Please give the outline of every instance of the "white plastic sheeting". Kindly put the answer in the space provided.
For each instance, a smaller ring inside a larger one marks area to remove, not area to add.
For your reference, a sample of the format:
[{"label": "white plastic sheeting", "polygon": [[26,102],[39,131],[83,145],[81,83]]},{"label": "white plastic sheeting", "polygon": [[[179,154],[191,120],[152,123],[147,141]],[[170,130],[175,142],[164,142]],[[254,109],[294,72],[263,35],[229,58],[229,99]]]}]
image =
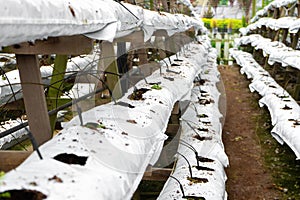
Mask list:
[{"label": "white plastic sheeting", "polygon": [[297,33],[300,27],[300,19],[299,19],[296,17],[283,17],[276,19],[268,17],[264,17],[266,18],[261,18],[257,21],[254,23],[250,24],[246,27],[241,28],[240,31],[242,35],[246,35],[252,31],[254,31],[261,28],[263,26],[265,26],[267,28],[269,28],[276,31],[280,29],[287,29],[289,33]]},{"label": "white plastic sheeting", "polygon": [[[27,135],[28,132],[24,128],[15,132],[10,135],[8,135],[2,138],[0,138],[0,149],[4,148],[2,147],[14,140],[17,140],[21,138],[26,135]],[[26,120],[17,119],[15,120],[10,120],[6,121],[0,125],[0,132],[2,132],[9,129],[13,128],[15,126],[20,125],[18,124],[28,121]]]},{"label": "white plastic sheeting", "polygon": [[[286,5],[287,6],[291,4],[296,4],[297,2],[297,0],[277,0],[273,1],[266,6],[261,10],[257,12],[255,16],[251,19],[251,23],[252,23],[267,15],[269,10],[274,10],[274,8],[278,8],[283,7],[284,9]],[[286,11],[288,11],[287,8]]]},{"label": "white plastic sheeting", "polygon": [[190,10],[192,15],[198,18],[200,17],[195,11],[195,10],[190,0],[180,0],[176,1],[179,2],[187,6]]},{"label": "white plastic sheeting", "polygon": [[276,41],[273,41],[273,42],[269,39],[265,38],[258,34],[252,34],[248,36],[244,36],[235,40],[235,44],[236,46],[245,45],[249,44],[257,50],[260,49],[262,50],[265,57],[268,56],[268,63],[272,65],[276,62],[281,63],[283,67],[290,66],[297,69],[300,69],[300,51],[296,50],[293,49],[280,42]]},{"label": "white plastic sheeting", "polygon": [[[180,15],[180,17],[165,13],[160,14],[146,10],[140,7],[129,4],[123,3],[123,6],[116,2],[111,0],[75,0],[71,1],[67,0],[34,0],[24,0],[21,5],[19,0],[9,0],[4,1],[0,9],[0,24],[1,28],[0,33],[0,47],[11,45],[23,42],[32,41],[39,39],[45,39],[49,37],[77,35],[82,34],[94,39],[111,41],[115,38],[122,37],[142,28],[145,32],[145,39],[149,39],[147,32],[149,32],[148,27],[154,28],[158,30],[162,29],[172,33],[184,31],[190,28],[192,22],[198,30],[204,28],[203,22],[198,19],[184,16],[185,20]],[[128,10],[123,7],[124,5]]]},{"label": "white plastic sheeting", "polygon": [[[208,57],[209,61],[198,77],[199,77],[206,82],[202,85],[196,85],[192,90],[191,101],[189,107],[182,116],[181,124],[182,129],[179,143],[178,152],[186,157],[192,167],[192,176],[198,178],[203,178],[202,182],[197,183],[187,179],[191,177],[187,161],[182,156],[178,155],[176,166],[173,172],[172,176],[176,178],[182,185],[185,197],[183,195],[178,182],[171,178],[168,179],[158,198],[160,200],[183,199],[195,197],[202,197],[206,199],[222,200],[227,199],[227,194],[225,188],[225,182],[227,178],[224,169],[224,167],[228,166],[228,159],[225,153],[221,137],[222,129],[220,121],[222,115],[219,110],[218,105],[220,93],[218,91],[216,84],[219,80],[219,73],[217,69],[216,58],[216,50],[211,48]],[[206,168],[197,170],[197,163],[194,152],[187,146],[191,145],[198,153],[199,157],[207,158],[211,160],[207,162],[203,161],[198,166]],[[198,133],[204,140],[197,138]],[[201,127],[202,131],[199,130]]]},{"label": "white plastic sheeting", "polygon": [[[11,102],[19,99],[23,96],[21,91],[21,87],[19,74],[19,70],[14,70],[9,72],[5,73],[0,80],[0,105],[3,105],[9,102]],[[81,71],[82,74],[86,73],[91,70],[97,70],[97,66],[99,57],[100,56],[94,53],[89,55],[84,56],[80,56],[69,59],[67,63],[67,65],[65,77],[66,78]],[[51,66],[42,66],[40,69],[42,78],[45,85],[49,85],[53,70],[53,65]]]},{"label": "white plastic sheeting", "polygon": [[2,69],[6,66],[12,65],[16,65],[15,55],[13,54],[6,54],[2,53],[1,55],[0,53],[0,68],[2,68]]},{"label": "white plastic sheeting", "polygon": [[299,132],[300,128],[299,124],[300,120],[300,107],[295,100],[291,97],[289,93],[278,84],[276,82],[253,58],[251,54],[234,49],[230,49],[230,54],[237,62],[241,67],[241,73],[246,73],[248,78],[252,79],[252,82],[249,86],[251,91],[257,91],[262,97],[259,102],[260,106],[267,106],[271,116],[271,120],[274,127],[271,132],[274,138],[282,144],[285,142],[294,152],[297,158],[300,159],[300,135],[296,133]]},{"label": "white plastic sheeting", "polygon": [[[130,199],[142,178],[148,164],[154,164],[158,158],[166,137],[164,133],[175,102],[189,97],[195,76],[201,71],[201,65],[204,61],[205,49],[199,44],[192,46],[194,54],[190,56],[179,57],[185,61],[178,63],[180,66],[169,67],[170,71],[162,65],[162,72],[156,71],[146,79],[149,83],[160,82],[161,90],[151,89],[151,86],[144,81],[137,82],[136,89],[150,89],[143,94],[142,100],[131,100],[127,97],[133,93],[134,88],[130,89],[128,93],[118,101],[118,105],[111,103],[103,105],[82,113],[83,126],[81,126],[79,116],[72,119],[58,135],[40,147],[40,151],[44,159],[40,160],[35,152],[26,161],[14,170],[7,173],[0,181],[0,192],[12,190],[32,190],[42,192],[49,199],[74,199]],[[72,154],[73,165],[58,161],[58,157],[65,156],[69,158]],[[79,165],[73,161],[81,160]]]}]

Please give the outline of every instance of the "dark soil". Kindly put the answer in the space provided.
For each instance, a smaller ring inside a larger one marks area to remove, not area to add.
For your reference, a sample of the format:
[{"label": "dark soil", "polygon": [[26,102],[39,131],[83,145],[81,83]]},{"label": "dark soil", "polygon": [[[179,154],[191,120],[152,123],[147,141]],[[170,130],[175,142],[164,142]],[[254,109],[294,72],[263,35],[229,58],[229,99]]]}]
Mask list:
[{"label": "dark soil", "polygon": [[226,170],[228,178],[227,185],[228,199],[231,200],[247,200],[271,200],[278,199],[289,200],[300,199],[300,165],[291,149],[286,145],[281,145],[270,135],[271,126],[269,113],[266,108],[259,108],[258,103],[260,97],[258,94],[250,92],[248,86],[250,82],[244,76],[239,73],[239,67],[235,66],[219,66],[226,92],[227,102],[227,113],[225,123],[223,130],[223,140],[226,152],[229,158],[230,166]]},{"label": "dark soil", "polygon": [[273,187],[274,183],[272,176],[264,164],[264,159],[262,153],[262,148],[259,142],[259,139],[256,133],[256,126],[255,117],[260,114],[260,108],[253,106],[253,102],[257,100],[248,88],[249,83],[244,76],[240,75],[238,67],[221,66],[219,69],[221,73],[226,92],[227,102],[227,108],[225,124],[223,130],[223,140],[226,152],[229,158],[230,165],[226,171],[228,177],[227,184],[228,199],[248,200],[279,199],[280,195],[278,191]]},{"label": "dark soil", "polygon": [[7,192],[9,194],[8,197],[1,197],[0,195],[0,200],[42,200],[46,198],[47,196],[40,192],[32,190],[12,190]]}]

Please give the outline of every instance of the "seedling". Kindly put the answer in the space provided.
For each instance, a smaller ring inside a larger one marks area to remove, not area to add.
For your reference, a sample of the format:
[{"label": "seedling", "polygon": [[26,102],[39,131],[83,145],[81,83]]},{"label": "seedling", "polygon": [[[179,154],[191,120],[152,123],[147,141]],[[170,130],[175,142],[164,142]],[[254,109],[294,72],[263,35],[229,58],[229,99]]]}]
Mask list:
[{"label": "seedling", "polygon": [[155,84],[151,86],[151,89],[160,90],[163,88],[158,84]]}]

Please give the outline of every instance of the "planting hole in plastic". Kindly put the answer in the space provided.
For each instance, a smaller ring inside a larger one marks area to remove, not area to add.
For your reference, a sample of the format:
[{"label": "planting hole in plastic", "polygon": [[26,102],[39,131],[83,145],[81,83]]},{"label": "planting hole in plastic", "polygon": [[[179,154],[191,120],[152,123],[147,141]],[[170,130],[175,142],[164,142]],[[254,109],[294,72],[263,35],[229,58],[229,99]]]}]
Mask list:
[{"label": "planting hole in plastic", "polygon": [[[47,196],[42,193],[38,191],[32,190],[10,190],[0,194],[0,199],[7,200],[22,200],[20,199],[29,200],[42,200],[47,198]],[[3,195],[5,193],[5,196],[6,197],[2,197]]]},{"label": "planting hole in plastic", "polygon": [[85,165],[88,158],[89,157],[82,156],[78,156],[74,154],[70,154],[64,153],[63,154],[59,154],[54,157],[55,160],[68,164],[75,164],[84,166]]},{"label": "planting hole in plastic", "polygon": [[143,88],[139,88],[141,89],[138,89],[134,91],[133,92],[132,94],[127,97],[131,100],[144,100],[143,95],[145,93],[151,89]]}]

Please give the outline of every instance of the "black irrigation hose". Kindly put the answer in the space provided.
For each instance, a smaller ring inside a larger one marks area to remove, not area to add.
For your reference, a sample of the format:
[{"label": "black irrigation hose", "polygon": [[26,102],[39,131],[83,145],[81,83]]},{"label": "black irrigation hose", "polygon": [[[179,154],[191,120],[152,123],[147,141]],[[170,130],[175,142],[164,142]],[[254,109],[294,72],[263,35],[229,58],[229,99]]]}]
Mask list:
[{"label": "black irrigation hose", "polygon": [[180,143],[188,148],[194,152],[195,154],[197,166],[197,167],[201,166],[199,164],[199,156],[197,150],[190,144],[183,140],[182,139]]},{"label": "black irrigation hose", "polygon": [[188,164],[189,168],[190,178],[194,178],[192,172],[192,168],[188,160],[185,156],[178,152],[176,153],[181,156],[185,159]]},{"label": "black irrigation hose", "polygon": [[186,122],[187,125],[200,137],[202,137],[200,135],[195,129],[188,121],[181,118],[182,121]]},{"label": "black irrigation hose", "polygon": [[33,148],[37,153],[40,159],[42,160],[43,158],[39,150],[38,144],[37,143],[32,133],[31,134],[31,130],[30,132],[26,126],[25,129],[28,133],[28,136],[32,144]]},{"label": "black irrigation hose", "polygon": [[170,177],[177,181],[180,187],[180,189],[182,193],[182,196],[184,199],[185,195],[183,186],[178,179],[171,175],[168,177]]},{"label": "black irrigation hose", "polygon": [[[83,100],[91,96],[100,92],[104,92],[103,91],[108,88],[102,88],[98,89],[94,92],[92,92],[81,97],[72,101],[71,101],[48,112],[48,115],[52,115],[57,113],[59,111],[71,106],[73,104],[75,104],[82,100]],[[8,130],[4,131],[0,133],[0,138],[4,137],[8,135],[12,134],[12,133],[17,131],[28,126],[28,122],[24,122]]]}]

